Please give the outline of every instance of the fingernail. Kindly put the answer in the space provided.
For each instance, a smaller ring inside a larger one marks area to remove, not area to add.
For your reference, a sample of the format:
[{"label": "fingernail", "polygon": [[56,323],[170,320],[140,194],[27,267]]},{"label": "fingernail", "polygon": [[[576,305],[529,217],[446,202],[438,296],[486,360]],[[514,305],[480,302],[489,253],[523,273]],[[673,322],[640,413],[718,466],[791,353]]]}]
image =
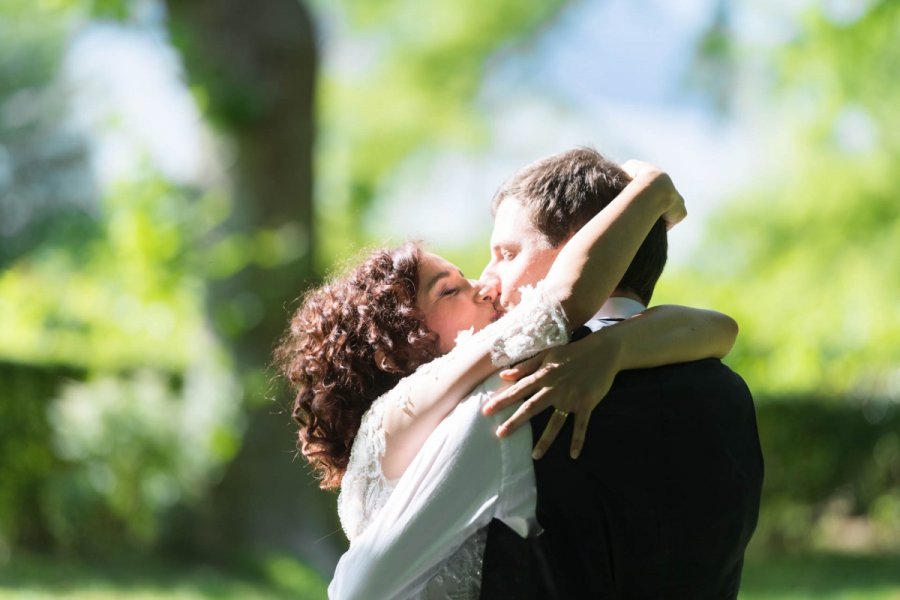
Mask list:
[{"label": "fingernail", "polygon": [[573,449],[570,452],[570,457],[573,459],[577,459],[580,454],[581,449],[582,448],[578,447]]},{"label": "fingernail", "polygon": [[535,449],[532,454],[532,458],[535,460],[542,458],[544,452],[540,449]]},{"label": "fingernail", "polygon": [[496,431],[496,435],[499,437],[503,437],[505,436],[507,432],[507,428],[506,427],[502,425],[498,427]]}]

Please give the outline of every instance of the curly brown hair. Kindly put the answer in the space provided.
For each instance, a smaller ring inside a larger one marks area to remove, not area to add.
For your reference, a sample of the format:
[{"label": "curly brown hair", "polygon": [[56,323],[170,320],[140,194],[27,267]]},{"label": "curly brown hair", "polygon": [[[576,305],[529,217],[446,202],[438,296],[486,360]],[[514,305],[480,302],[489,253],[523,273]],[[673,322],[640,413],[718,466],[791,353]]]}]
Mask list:
[{"label": "curly brown hair", "polygon": [[417,304],[418,272],[423,250],[419,243],[409,242],[395,249],[374,251],[346,276],[334,279],[306,293],[275,350],[274,357],[277,371],[288,380],[295,393],[292,416],[299,427],[297,447],[313,468],[324,490],[338,487],[348,463],[351,447],[364,413],[374,401],[421,365],[438,356],[437,335],[427,328]]}]

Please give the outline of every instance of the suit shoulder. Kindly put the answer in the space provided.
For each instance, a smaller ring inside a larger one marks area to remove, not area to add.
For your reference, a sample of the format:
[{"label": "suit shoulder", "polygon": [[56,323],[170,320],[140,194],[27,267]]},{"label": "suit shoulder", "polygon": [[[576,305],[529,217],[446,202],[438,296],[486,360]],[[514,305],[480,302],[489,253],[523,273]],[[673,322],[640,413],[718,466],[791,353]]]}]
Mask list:
[{"label": "suit shoulder", "polygon": [[743,378],[726,365],[721,360],[714,358],[709,358],[696,361],[666,365],[654,368],[630,370],[621,372],[615,382],[627,385],[641,382],[662,385],[669,385],[676,384],[684,386],[697,385],[707,386],[714,385],[726,385],[747,388]]}]

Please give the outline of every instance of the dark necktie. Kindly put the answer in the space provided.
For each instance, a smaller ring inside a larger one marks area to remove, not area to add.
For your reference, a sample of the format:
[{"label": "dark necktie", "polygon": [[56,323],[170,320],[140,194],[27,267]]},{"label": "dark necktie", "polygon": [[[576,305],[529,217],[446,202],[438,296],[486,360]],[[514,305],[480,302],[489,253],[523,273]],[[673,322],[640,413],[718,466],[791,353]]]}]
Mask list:
[{"label": "dark necktie", "polygon": [[[573,331],[570,337],[570,343],[579,341],[594,331],[586,325],[582,325]],[[597,319],[608,325],[625,320],[621,318],[604,318],[602,319]]]},{"label": "dark necktie", "polygon": [[586,325],[582,325],[573,331],[570,337],[570,343],[579,341],[591,333],[593,331]]}]

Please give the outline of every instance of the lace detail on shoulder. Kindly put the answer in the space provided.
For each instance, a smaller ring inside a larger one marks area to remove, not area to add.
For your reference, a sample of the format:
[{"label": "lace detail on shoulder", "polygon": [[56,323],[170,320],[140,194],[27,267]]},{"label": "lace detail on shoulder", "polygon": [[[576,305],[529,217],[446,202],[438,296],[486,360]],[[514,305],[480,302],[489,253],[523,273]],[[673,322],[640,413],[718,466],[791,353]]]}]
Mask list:
[{"label": "lace detail on shoulder", "polygon": [[483,571],[483,560],[487,537],[487,528],[482,528],[468,538],[456,552],[449,557],[437,573],[428,581],[424,590],[419,596],[428,600],[477,600],[480,596],[480,589]]},{"label": "lace detail on shoulder", "polygon": [[341,524],[347,537],[351,541],[361,534],[387,500],[396,485],[396,481],[388,480],[383,474],[381,463],[385,450],[385,437],[382,422],[385,409],[391,398],[391,391],[376,400],[363,416],[359,430],[354,440],[347,468],[342,479],[341,488],[338,500],[338,512]]},{"label": "lace detail on shoulder", "polygon": [[525,286],[520,289],[521,299],[518,305],[498,321],[473,334],[471,330],[460,332],[456,340],[458,346],[480,340],[490,343],[492,363],[498,367],[504,367],[525,359],[545,349],[567,343],[569,339],[569,330],[568,321],[560,303],[548,297],[542,280],[535,286]]},{"label": "lace detail on shoulder", "polygon": [[345,533],[350,541],[362,533],[387,501],[399,480],[389,479],[383,474],[382,463],[386,447],[383,419],[386,410],[390,405],[407,412],[411,397],[411,381],[432,377],[454,357],[449,354],[437,358],[419,367],[414,373],[399,381],[396,386],[374,401],[362,418],[360,426],[353,443],[347,468],[343,476],[338,501],[338,514]]}]

